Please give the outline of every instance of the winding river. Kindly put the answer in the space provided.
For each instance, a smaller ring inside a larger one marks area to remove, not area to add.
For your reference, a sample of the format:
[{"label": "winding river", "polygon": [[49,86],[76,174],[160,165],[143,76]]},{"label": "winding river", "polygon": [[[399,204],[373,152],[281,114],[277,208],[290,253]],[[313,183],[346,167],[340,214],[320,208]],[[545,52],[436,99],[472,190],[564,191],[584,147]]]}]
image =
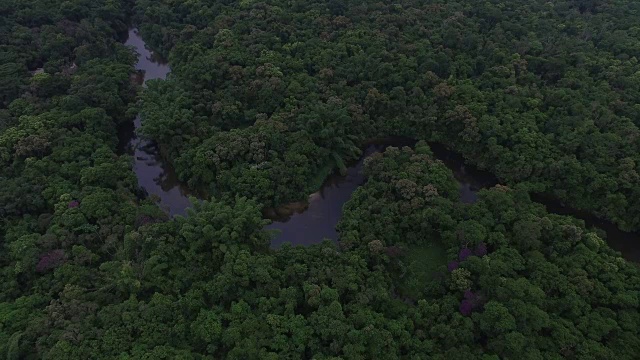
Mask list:
[{"label": "winding river", "polygon": [[[134,159],[133,169],[137,177],[140,187],[146,191],[147,195],[156,197],[159,201],[159,205],[171,215],[185,215],[186,209],[192,205],[188,198],[190,194],[189,190],[179,182],[175,171],[169,163],[163,160],[156,145],[152,142],[139,138],[136,132],[141,126],[141,119],[138,115],[133,122],[120,129],[119,142],[120,151],[132,155]],[[136,68],[140,73],[140,81],[145,87],[146,81],[156,79],[165,79],[170,71],[167,62],[154,55],[150,50],[146,48],[145,43],[138,33],[137,29],[130,29],[125,45],[132,46],[139,54]]]},{"label": "winding river", "polygon": [[[279,230],[280,234],[272,241],[272,246],[277,247],[287,242],[297,245],[307,245],[320,242],[325,239],[337,240],[335,227],[342,214],[342,207],[356,189],[366,181],[362,173],[362,165],[365,158],[376,152],[382,151],[388,146],[412,145],[413,141],[401,138],[389,138],[367,146],[360,160],[350,165],[345,175],[332,174],[326,179],[320,190],[309,197],[308,201],[294,204],[284,213],[275,211],[265,212],[265,216],[273,221],[266,229]],[[170,164],[163,160],[156,145],[152,142],[139,138],[135,132],[140,127],[142,119],[138,115],[132,123],[120,129],[120,151],[132,155],[134,159],[133,169],[137,176],[139,185],[148,195],[156,198],[161,206],[172,216],[185,214],[186,209],[192,205],[188,199],[190,192],[178,179],[174,169]],[[585,221],[587,226],[601,229],[607,234],[607,241],[612,248],[621,252],[626,259],[640,263],[640,234],[624,232],[611,223],[597,218],[589,214],[563,206],[555,200],[539,196],[533,196],[534,201],[544,204],[549,212],[564,215],[570,215]],[[465,164],[463,157],[439,144],[429,143],[436,158],[440,159],[452,171],[460,186],[460,198],[462,202],[471,203],[477,200],[477,191],[497,184],[496,179],[491,174],[474,168]],[[126,44],[134,47],[140,56],[136,67],[141,73],[141,80],[143,87],[147,80],[166,78],[170,71],[168,64],[148,50],[136,29],[131,29]]]}]

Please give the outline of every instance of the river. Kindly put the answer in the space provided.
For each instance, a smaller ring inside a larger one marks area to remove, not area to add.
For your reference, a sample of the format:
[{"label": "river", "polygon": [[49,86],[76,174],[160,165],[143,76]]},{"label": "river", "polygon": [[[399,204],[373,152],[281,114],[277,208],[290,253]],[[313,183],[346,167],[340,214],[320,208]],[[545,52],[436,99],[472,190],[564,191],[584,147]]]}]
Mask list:
[{"label": "river", "polygon": [[[159,205],[171,215],[184,215],[187,208],[191,206],[188,197],[191,193],[187,187],[181,184],[173,167],[167,162],[163,160],[156,144],[138,137],[136,131],[140,128],[142,120],[138,115],[134,121],[119,129],[119,152],[131,154],[134,160],[133,169],[138,179],[139,186],[146,191],[147,195],[156,197],[159,201]],[[133,46],[139,55],[136,67],[141,73],[140,78],[143,88],[148,80],[157,79],[165,79],[171,70],[168,64],[146,48],[145,43],[138,33],[137,29],[130,29],[125,45]]]},{"label": "river", "polygon": [[[388,146],[414,145],[415,141],[404,138],[388,138],[367,145],[361,158],[349,166],[345,175],[333,174],[326,179],[319,191],[311,195],[307,201],[294,204],[285,213],[265,212],[265,216],[274,222],[265,228],[281,232],[272,240],[272,246],[277,247],[286,242],[298,245],[307,245],[320,242],[324,239],[336,240],[338,236],[335,227],[342,216],[342,207],[356,189],[366,181],[361,171],[364,159],[375,152],[382,151]],[[133,122],[119,130],[120,142],[120,151],[132,155],[134,159],[133,169],[137,176],[139,185],[150,196],[156,197],[161,207],[165,209],[170,216],[183,215],[191,204],[188,197],[191,193],[178,179],[174,168],[161,157],[157,146],[152,142],[139,138],[135,131],[140,128],[142,119],[138,115]],[[549,212],[564,215],[570,215],[585,221],[587,227],[597,228],[606,232],[608,245],[619,252],[627,259],[636,262],[640,262],[640,234],[621,231],[613,224],[581,211],[562,206],[558,201],[539,195],[533,196],[534,200],[544,204]],[[491,174],[466,165],[462,156],[439,144],[429,143],[436,158],[440,159],[453,173],[460,186],[460,200],[468,204],[477,200],[477,190],[497,185],[497,180]],[[153,54],[146,46],[136,29],[131,29],[126,44],[134,47],[139,54],[139,60],[135,67],[142,73],[141,78],[142,86],[150,79],[165,79],[170,71],[168,64]]]}]

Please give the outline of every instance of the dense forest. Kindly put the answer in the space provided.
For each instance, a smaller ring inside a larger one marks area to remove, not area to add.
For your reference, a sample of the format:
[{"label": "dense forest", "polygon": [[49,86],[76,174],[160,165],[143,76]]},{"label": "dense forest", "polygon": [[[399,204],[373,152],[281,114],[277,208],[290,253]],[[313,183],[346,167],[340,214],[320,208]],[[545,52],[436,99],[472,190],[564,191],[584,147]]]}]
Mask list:
[{"label": "dense forest", "polygon": [[383,135],[407,135],[444,143],[464,154],[470,162],[495,173],[500,179],[535,192],[550,193],[577,208],[588,210],[629,230],[640,230],[640,193],[638,167],[640,160],[640,109],[637,104],[640,93],[640,27],[640,3],[628,1],[569,0],[559,1],[409,1],[398,3],[343,1],[238,2],[202,1],[183,3],[141,0],[136,7],[145,39],[169,57],[173,73],[170,81],[156,83],[144,97],[145,133],[165,146],[182,177],[194,186],[214,187],[217,193],[236,192],[251,195],[266,203],[280,203],[300,198],[332,167],[357,155],[356,147],[367,138]]},{"label": "dense forest", "polygon": [[[533,194],[546,194],[630,230],[640,230],[639,131],[640,103],[640,4],[626,0],[441,1],[411,0],[405,2],[201,0],[182,2],[163,0],[0,0],[0,358],[13,359],[532,359],[636,359],[640,353],[640,268],[609,248],[601,233],[572,217],[548,213],[544,206],[530,200]],[[421,140],[413,147],[391,147],[364,160],[365,182],[344,206],[337,239],[306,247],[286,245],[274,250],[262,209],[307,198],[331,172],[344,170],[369,139],[398,135]],[[171,218],[138,185],[130,155],[118,152],[118,130],[141,112],[144,135],[157,142],[184,182],[210,196],[183,215]],[[468,162],[495,174],[502,184],[479,192],[477,202],[462,203],[453,173],[435,157],[426,141],[438,142],[463,153]],[[172,70],[167,80],[152,80],[143,91],[134,68],[138,55],[122,43],[134,23],[150,45],[168,59]]]}]

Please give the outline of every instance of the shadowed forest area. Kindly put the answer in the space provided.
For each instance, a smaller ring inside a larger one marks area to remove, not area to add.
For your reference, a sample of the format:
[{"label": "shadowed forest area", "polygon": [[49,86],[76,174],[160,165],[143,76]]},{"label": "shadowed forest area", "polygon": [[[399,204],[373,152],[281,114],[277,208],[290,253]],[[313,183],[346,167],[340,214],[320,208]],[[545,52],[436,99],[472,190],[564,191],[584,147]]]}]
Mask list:
[{"label": "shadowed forest area", "polygon": [[[607,245],[604,233],[571,216],[550,213],[532,198],[545,196],[630,231],[640,231],[640,131],[640,4],[629,0],[406,1],[402,2],[347,1],[109,0],[0,0],[0,359],[636,359],[640,351],[640,268]],[[276,249],[264,210],[306,200],[333,173],[346,173],[371,140],[394,136],[416,139],[416,146],[391,146],[362,160],[363,182],[344,204],[336,229],[338,239],[301,247],[306,236]],[[141,124],[140,133],[175,170],[178,180],[204,197],[182,216],[171,217],[148,192],[137,171],[138,151],[122,151],[123,129],[132,129],[135,120]],[[468,164],[494,174],[500,184],[477,192],[472,201],[461,201],[459,182],[428,144],[438,143],[463,155]],[[135,68],[140,56],[124,42],[134,25],[152,50],[168,60],[171,72],[166,79],[146,80]]]}]

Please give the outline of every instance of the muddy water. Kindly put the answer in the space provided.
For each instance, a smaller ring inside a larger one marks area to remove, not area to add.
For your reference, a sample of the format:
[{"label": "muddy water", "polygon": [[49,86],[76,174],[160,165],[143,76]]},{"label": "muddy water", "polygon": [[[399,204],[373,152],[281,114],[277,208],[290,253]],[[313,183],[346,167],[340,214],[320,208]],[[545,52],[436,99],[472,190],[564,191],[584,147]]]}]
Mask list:
[{"label": "muddy water", "polygon": [[[187,188],[180,183],[175,171],[169,163],[163,160],[156,144],[139,137],[137,131],[140,127],[143,120],[139,115],[134,121],[119,129],[120,151],[132,155],[134,159],[133,169],[137,176],[139,185],[150,196],[157,198],[160,206],[166,210],[170,215],[185,214],[186,209],[192,205],[187,197],[190,193]],[[133,46],[139,55],[136,69],[140,71],[140,81],[144,87],[148,80],[157,79],[165,79],[170,71],[169,65],[146,48],[145,43],[135,29],[131,29],[125,45]]]}]

